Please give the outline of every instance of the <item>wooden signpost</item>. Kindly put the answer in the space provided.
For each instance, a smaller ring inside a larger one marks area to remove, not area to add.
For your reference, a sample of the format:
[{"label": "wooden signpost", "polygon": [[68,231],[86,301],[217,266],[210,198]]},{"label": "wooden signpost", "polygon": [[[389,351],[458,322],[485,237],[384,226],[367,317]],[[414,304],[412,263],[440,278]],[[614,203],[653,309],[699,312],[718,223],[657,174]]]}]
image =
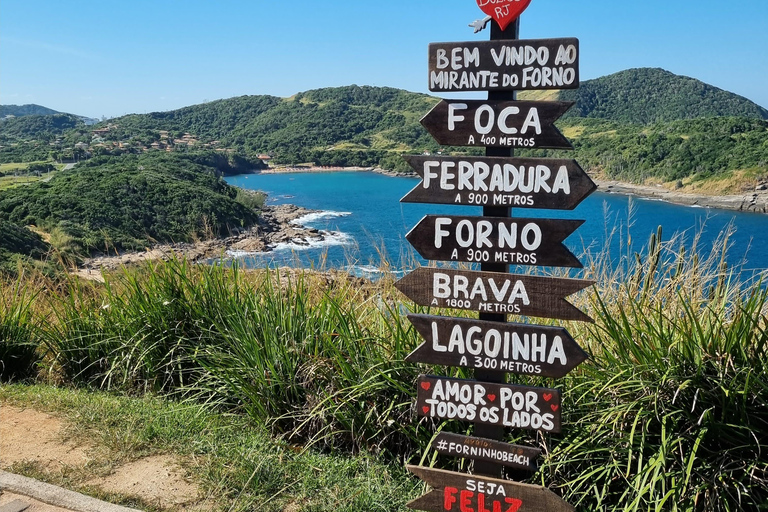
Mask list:
[{"label": "wooden signpost", "polygon": [[467,319],[420,315],[408,315],[408,319],[426,341],[408,356],[405,361],[469,368],[508,371],[513,373],[556,378],[562,378],[587,359],[587,355],[564,328],[558,327],[511,323],[507,324]]},{"label": "wooden signpost", "polygon": [[584,221],[512,218],[510,207],[572,210],[597,188],[575,160],[544,158],[514,158],[514,148],[574,149],[554,124],[574,103],[517,101],[514,91],[579,87],[579,43],[575,38],[519,40],[518,17],[532,0],[476,0],[489,18],[471,23],[477,33],[493,18],[490,42],[433,43],[429,48],[429,86],[432,91],[488,91],[488,100],[443,100],[420,121],[440,145],[486,147],[486,157],[412,156],[405,158],[423,180],[401,201],[482,206],[482,217],[426,215],[406,238],[423,257],[434,260],[480,263],[481,271],[420,267],[394,285],[415,303],[423,306],[479,311],[479,320],[409,314],[409,320],[426,341],[407,356],[407,361],[474,369],[475,381],[422,375],[418,378],[416,407],[419,417],[474,422],[474,438],[441,431],[431,445],[438,454],[471,459],[473,475],[408,465],[408,469],[434,489],[407,505],[413,509],[437,512],[568,512],[575,510],[547,488],[498,479],[504,467],[534,471],[540,450],[503,443],[505,427],[551,433],[561,432],[562,403],[559,390],[507,384],[507,374],[562,378],[588,357],[564,328],[507,322],[507,314],[590,322],[591,318],[565,299],[595,283],[591,281],[509,274],[510,265],[582,267],[577,258],[562,244]]},{"label": "wooden signpost", "polygon": [[466,91],[564,89],[574,89],[579,87],[579,40],[574,38],[559,39],[434,43],[429,45],[430,92]]},{"label": "wooden signpost", "polygon": [[561,404],[560,391],[553,389],[519,386],[426,376],[420,376],[418,380],[417,410],[420,416],[443,419],[455,419],[477,423],[556,433],[561,431]]},{"label": "wooden signpost", "polygon": [[431,260],[485,263],[489,262],[516,265],[582,268],[582,263],[561,243],[584,223],[580,220],[562,220],[484,217],[446,216],[427,215],[405,237],[423,258]]},{"label": "wooden signpost", "polygon": [[408,203],[423,203],[571,210],[598,188],[575,160],[516,158],[421,156],[406,156],[405,159],[423,180],[400,201]]},{"label": "wooden signpost", "polygon": [[442,100],[420,122],[440,145],[516,148],[574,149],[572,145],[553,124],[569,109],[573,106],[574,102],[503,101],[481,100]]},{"label": "wooden signpost", "polygon": [[408,508],[430,512],[467,512],[471,510],[475,512],[574,512],[575,509],[549,490],[543,487],[498,479],[481,477],[417,466],[407,465],[407,470],[434,488],[431,492],[407,504]]},{"label": "wooden signpost", "polygon": [[418,305],[435,307],[477,311],[486,313],[511,314],[565,320],[592,322],[590,317],[564,299],[569,296],[594,284],[593,281],[486,272],[428,268],[421,267],[395,283],[396,288]]},{"label": "wooden signpost", "polygon": [[441,432],[435,436],[432,445],[434,450],[443,455],[495,463],[512,468],[529,471],[537,471],[537,459],[541,454],[541,450],[534,448],[509,444],[487,439],[466,436],[452,433]]}]

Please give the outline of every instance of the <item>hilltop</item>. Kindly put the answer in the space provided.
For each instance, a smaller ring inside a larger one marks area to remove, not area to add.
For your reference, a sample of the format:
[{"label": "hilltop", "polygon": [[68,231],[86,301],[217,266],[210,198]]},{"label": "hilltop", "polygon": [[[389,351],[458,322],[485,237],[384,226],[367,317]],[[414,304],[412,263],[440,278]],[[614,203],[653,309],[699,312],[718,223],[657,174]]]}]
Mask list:
[{"label": "hilltop", "polygon": [[[258,168],[261,161],[287,165],[310,163],[322,166],[344,166],[379,167],[399,171],[408,170],[400,155],[404,153],[438,152],[479,154],[482,149],[440,147],[418,122],[440,99],[393,88],[354,86],[318,89],[283,98],[272,96],[241,96],[165,112],[124,116],[90,127],[80,125],[59,131],[46,128],[49,117],[7,120],[0,136],[0,144],[14,136],[12,146],[0,148],[0,162],[29,162],[50,159],[71,161],[94,156],[155,151],[215,153],[241,163],[232,167],[237,172]],[[736,172],[744,187],[760,185],[766,173],[767,110],[744,98],[699,81],[658,69],[645,68],[629,70],[582,83],[580,90],[521,93],[521,98],[574,100],[577,104],[559,124],[577,148],[574,156],[592,171],[611,178],[640,182],[650,179],[672,180],[699,179]]]},{"label": "hilltop", "polygon": [[10,116],[18,117],[33,116],[42,116],[60,114],[61,112],[39,105],[33,104],[26,104],[24,105],[0,105],[0,119]]},{"label": "hilltop", "polygon": [[583,82],[578,90],[558,92],[558,99],[577,102],[570,112],[568,116],[606,119],[616,121],[643,124],[709,117],[744,117],[768,120],[768,110],[745,98],[689,77],[682,76],[657,68],[641,68],[627,70],[600,78]]}]

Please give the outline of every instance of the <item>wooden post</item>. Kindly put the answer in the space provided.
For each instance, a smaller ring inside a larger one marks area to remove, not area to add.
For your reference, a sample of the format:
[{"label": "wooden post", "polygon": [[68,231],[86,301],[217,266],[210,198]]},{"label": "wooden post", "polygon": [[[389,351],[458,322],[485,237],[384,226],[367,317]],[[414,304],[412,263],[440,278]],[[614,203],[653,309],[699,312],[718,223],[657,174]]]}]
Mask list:
[{"label": "wooden post", "polygon": [[[491,33],[490,40],[514,40],[519,39],[520,17],[502,31],[495,21],[490,21]],[[494,440],[503,440],[505,431],[504,427],[498,426],[475,424],[474,435],[478,437]],[[503,472],[503,466],[497,463],[482,461],[475,461],[474,465],[475,473],[479,475],[491,477],[501,477]],[[496,383],[506,383],[506,372],[489,370],[475,370],[475,378],[480,381]],[[483,209],[483,216],[511,217],[511,208],[486,206]],[[495,91],[488,93],[488,100],[516,100],[516,91]],[[486,263],[481,265],[481,271],[505,273],[509,272],[509,266],[505,264]],[[514,156],[514,149],[488,147],[486,151],[486,156]],[[489,321],[506,322],[507,318],[505,314],[480,313],[480,320]]]}]

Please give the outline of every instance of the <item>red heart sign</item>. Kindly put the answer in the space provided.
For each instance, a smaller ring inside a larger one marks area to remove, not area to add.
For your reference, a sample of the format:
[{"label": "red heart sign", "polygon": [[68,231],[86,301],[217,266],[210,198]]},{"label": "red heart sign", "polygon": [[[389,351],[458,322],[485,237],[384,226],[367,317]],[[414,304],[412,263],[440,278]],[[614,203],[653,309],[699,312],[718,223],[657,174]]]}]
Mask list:
[{"label": "red heart sign", "polygon": [[430,407],[426,406],[425,405],[422,409],[425,415],[429,413],[430,409]]},{"label": "red heart sign", "polygon": [[550,406],[553,412],[555,412],[559,409],[559,405],[554,405],[554,404]]},{"label": "red heart sign", "polygon": [[430,388],[431,387],[431,383],[427,382],[422,382],[421,385],[422,389],[423,389],[426,391],[428,391]]},{"label": "red heart sign", "polygon": [[502,30],[506,30],[510,23],[517,19],[521,14],[529,5],[532,0],[477,0],[477,3],[483,12],[492,17],[498,24]]},{"label": "red heart sign", "polygon": [[491,402],[495,401],[496,397],[496,395],[494,394],[487,394],[488,398]]},{"label": "red heart sign", "polygon": [[543,399],[547,402],[548,402],[552,399],[553,395],[550,393],[547,393],[543,394]]}]

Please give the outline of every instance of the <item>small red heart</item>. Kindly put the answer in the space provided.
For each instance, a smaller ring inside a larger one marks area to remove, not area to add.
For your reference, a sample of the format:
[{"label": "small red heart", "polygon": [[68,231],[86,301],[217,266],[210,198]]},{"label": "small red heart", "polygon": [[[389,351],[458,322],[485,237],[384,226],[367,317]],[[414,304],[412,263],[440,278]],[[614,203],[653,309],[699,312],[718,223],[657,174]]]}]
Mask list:
[{"label": "small red heart", "polygon": [[492,17],[499,25],[502,30],[505,30],[514,20],[518,18],[531,2],[531,0],[477,0],[477,3],[483,12]]},{"label": "small red heart", "polygon": [[426,406],[425,405],[422,409],[422,410],[425,415],[429,413],[430,409],[430,407]]},{"label": "small red heart", "polygon": [[550,393],[547,393],[543,394],[543,399],[547,402],[548,402],[552,399],[553,395]]},{"label": "small red heart", "polygon": [[421,387],[426,391],[430,389],[431,387],[431,383],[429,382],[421,382]]},{"label": "small red heart", "polygon": [[554,404],[550,406],[553,412],[555,412],[559,409],[559,405],[556,405]]},{"label": "small red heart", "polygon": [[496,397],[496,395],[494,394],[489,394],[487,395],[488,399],[492,402],[495,401]]}]

